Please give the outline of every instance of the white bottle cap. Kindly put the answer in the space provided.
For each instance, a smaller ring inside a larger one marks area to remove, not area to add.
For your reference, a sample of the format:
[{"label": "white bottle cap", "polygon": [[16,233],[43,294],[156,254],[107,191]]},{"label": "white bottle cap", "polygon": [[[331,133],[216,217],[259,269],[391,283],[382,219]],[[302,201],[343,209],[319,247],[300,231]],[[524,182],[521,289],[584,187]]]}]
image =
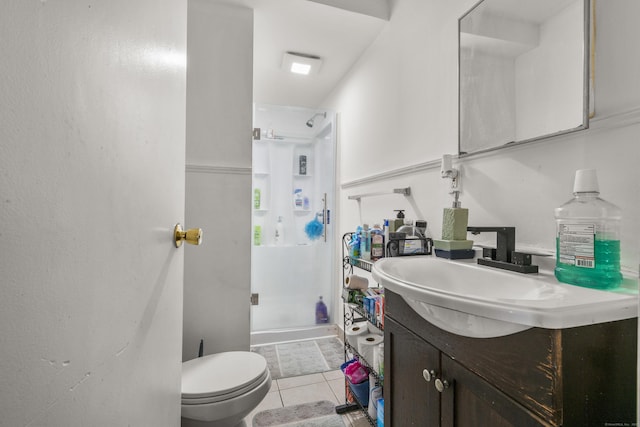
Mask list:
[{"label": "white bottle cap", "polygon": [[582,169],[575,172],[575,176],[573,192],[575,193],[586,192],[599,192],[599,188],[597,176],[595,169]]}]

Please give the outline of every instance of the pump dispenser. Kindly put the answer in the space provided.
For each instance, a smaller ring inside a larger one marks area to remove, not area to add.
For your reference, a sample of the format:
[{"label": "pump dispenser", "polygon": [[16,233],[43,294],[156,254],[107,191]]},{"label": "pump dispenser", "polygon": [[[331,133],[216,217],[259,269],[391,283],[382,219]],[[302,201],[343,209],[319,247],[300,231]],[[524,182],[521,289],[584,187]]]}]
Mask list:
[{"label": "pump dispenser", "polygon": [[403,226],[404,224],[404,220],[405,216],[404,214],[404,210],[395,210],[393,211],[398,212],[396,217],[397,218],[393,220],[391,232],[397,232],[399,228]]},{"label": "pump dispenser", "polygon": [[600,198],[597,176],[594,169],[576,170],[573,193],[575,197],[555,210],[556,226],[556,249],[557,253],[555,275],[559,281],[580,286],[599,289],[609,289],[618,286],[622,281],[622,275],[620,271],[620,232],[621,210],[616,206]]}]

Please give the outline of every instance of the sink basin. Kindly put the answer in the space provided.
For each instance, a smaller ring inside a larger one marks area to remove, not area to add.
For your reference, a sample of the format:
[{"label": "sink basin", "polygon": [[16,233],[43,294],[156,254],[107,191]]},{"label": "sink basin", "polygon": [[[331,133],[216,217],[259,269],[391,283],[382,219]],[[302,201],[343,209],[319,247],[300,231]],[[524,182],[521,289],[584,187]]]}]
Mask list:
[{"label": "sink basin", "polygon": [[403,297],[407,304],[423,318],[442,329],[460,335],[479,338],[504,336],[534,327],[560,329],[638,317],[638,280],[625,278],[623,285],[614,290],[603,291],[560,283],[555,278],[552,271],[541,269],[539,274],[522,274],[479,265],[473,260],[451,260],[429,256],[407,257],[383,258],[375,263],[372,270],[373,278],[387,289]]}]

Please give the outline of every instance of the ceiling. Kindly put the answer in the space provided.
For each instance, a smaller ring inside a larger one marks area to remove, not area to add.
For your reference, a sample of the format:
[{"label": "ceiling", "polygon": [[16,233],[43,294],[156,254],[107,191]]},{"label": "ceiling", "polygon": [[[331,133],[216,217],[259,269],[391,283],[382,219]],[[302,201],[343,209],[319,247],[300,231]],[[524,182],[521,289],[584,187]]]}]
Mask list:
[{"label": "ceiling", "polygon": [[[388,21],[389,11],[387,0],[231,0],[227,2],[254,8],[254,103],[317,108],[322,102],[376,38]],[[288,51],[320,56],[324,62],[318,73],[307,76],[293,74],[281,68],[283,56]]]}]

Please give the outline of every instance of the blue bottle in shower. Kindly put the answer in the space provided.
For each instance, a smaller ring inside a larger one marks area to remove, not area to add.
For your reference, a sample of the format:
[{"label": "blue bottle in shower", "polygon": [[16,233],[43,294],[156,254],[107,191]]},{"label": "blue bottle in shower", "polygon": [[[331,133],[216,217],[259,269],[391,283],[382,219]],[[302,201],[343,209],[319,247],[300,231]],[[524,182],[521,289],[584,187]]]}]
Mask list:
[{"label": "blue bottle in shower", "polygon": [[328,315],[327,308],[322,299],[321,295],[319,300],[316,304],[316,324],[320,324],[327,323],[329,322],[329,318]]}]

